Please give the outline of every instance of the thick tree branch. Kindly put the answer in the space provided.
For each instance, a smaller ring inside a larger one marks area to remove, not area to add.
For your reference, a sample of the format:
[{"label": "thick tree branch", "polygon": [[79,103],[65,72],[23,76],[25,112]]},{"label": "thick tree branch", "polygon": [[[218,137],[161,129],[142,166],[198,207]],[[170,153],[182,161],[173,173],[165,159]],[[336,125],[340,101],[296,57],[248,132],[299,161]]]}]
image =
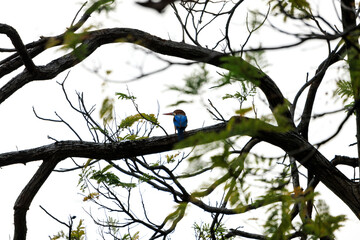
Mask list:
[{"label": "thick tree branch", "polygon": [[48,177],[54,169],[58,162],[58,161],[55,157],[51,157],[48,159],[44,160],[37,171],[32,178],[25,187],[20,194],[17,199],[14,206],[14,223],[15,227],[14,232],[14,240],[26,240],[27,227],[26,220],[26,215],[32,201],[37,193]]},{"label": "thick tree branch", "polygon": [[[354,31],[343,37],[345,41],[347,51],[347,55],[349,67],[350,77],[353,90],[354,99],[356,103],[359,102],[360,100],[360,76],[359,78],[360,67],[359,65],[360,59],[358,35]],[[353,29],[356,27],[356,19],[355,0],[341,0],[341,9],[343,29],[345,31]],[[357,141],[358,159],[359,157],[358,163],[359,171],[360,173],[360,104],[355,105],[356,127],[356,135]]]},{"label": "thick tree branch", "polygon": [[[2,167],[19,163],[25,164],[29,162],[47,159],[52,156],[56,156],[57,158],[62,160],[71,157],[89,158],[111,160],[144,155],[172,150],[178,141],[177,135],[171,134],[173,135],[156,137],[133,141],[124,141],[112,143],[100,143],[80,141],[62,141],[36,148],[0,154],[0,167]],[[199,132],[220,132],[226,128],[226,123],[222,123],[212,126],[185,132],[185,137],[191,136]]]},{"label": "thick tree branch", "polygon": [[[254,239],[263,240],[268,239],[266,236],[252,233],[247,232],[235,229],[230,229],[229,234],[228,232],[225,236],[225,238],[235,237],[233,236],[238,236],[250,239]],[[285,237],[285,239],[291,239],[304,236],[304,233],[300,232],[295,232],[293,233],[283,237]]]},{"label": "thick tree branch", "polygon": [[298,130],[305,139],[308,139],[308,131],[313,108],[317,91],[324,77],[326,72],[331,65],[335,63],[344,58],[346,50],[345,46],[342,46],[339,50],[335,49],[319,66],[316,71],[315,76],[310,80],[300,89],[295,98],[293,104],[291,112],[294,114],[297,102],[298,99],[303,91],[307,86],[311,86],[310,87],[306,100],[303,112],[301,115],[301,121],[298,126]]},{"label": "thick tree branch", "polygon": [[[358,185],[351,181],[328,161],[321,153],[295,131],[284,131],[279,128],[263,122],[257,119],[251,119],[243,117],[233,117],[230,123],[222,123],[204,128],[186,132],[185,136],[186,138],[200,132],[205,133],[220,133],[218,140],[228,137],[236,135],[247,135],[269,143],[279,147],[297,160],[301,164],[307,168],[313,170],[314,175],[347,204],[352,209],[356,216],[360,217],[360,198]],[[99,143],[74,141],[62,141],[37,148],[32,149],[0,154],[0,167],[18,163],[25,163],[38,160],[47,159],[52,156],[60,160],[70,157],[74,157],[89,158],[111,160],[162,152],[172,150],[178,141],[176,135],[171,135],[166,137],[154,137],[146,139],[134,141],[127,141],[103,144]],[[216,138],[208,139],[204,136],[201,143],[198,138],[196,144],[192,141],[183,141],[180,147],[187,147],[208,142],[217,140]]]},{"label": "thick tree branch", "polygon": [[8,25],[4,24],[0,24],[0,33],[5,34],[9,37],[14,46],[16,50],[20,56],[26,68],[30,74],[36,74],[37,70],[37,68],[33,62],[31,57],[29,55],[26,48],[23,43],[19,35],[16,30],[12,27]]},{"label": "thick tree branch", "polygon": [[[90,18],[91,14],[104,4],[111,2],[111,0],[106,0],[104,1],[97,1],[92,5],[88,8],[78,21],[74,24],[72,23],[70,27],[67,30],[67,31],[57,36],[49,37],[41,37],[39,40],[25,45],[25,49],[27,49],[28,56],[32,59],[45,50],[51,47],[58,46],[63,44],[64,36],[69,32],[75,32],[82,27],[85,22]],[[18,52],[0,61],[0,78],[22,66],[24,63],[19,56],[19,52]],[[84,7],[86,3],[84,3],[79,11]],[[7,51],[16,51],[11,49],[10,49]],[[76,20],[74,18],[73,22]]]},{"label": "thick tree branch", "polygon": [[[224,61],[223,57],[228,55],[223,53],[196,46],[191,45],[181,42],[177,42],[169,40],[165,40],[142,31],[134,29],[124,28],[113,28],[89,32],[83,37],[84,41],[78,48],[85,48],[86,52],[80,57],[75,54],[77,50],[52,61],[44,66],[39,66],[37,74],[33,75],[25,71],[19,74],[11,80],[0,89],[0,104],[4,101],[24,85],[32,81],[39,80],[48,80],[53,78],[63,71],[76,65],[90,55],[99,47],[105,44],[120,42],[126,42],[136,44],[144,47],[154,52],[161,54],[199,62],[207,63],[219,67],[224,68]],[[244,70],[252,69],[258,72],[254,79],[248,80],[258,82],[258,87],[265,93],[271,110],[276,111],[277,107],[284,105],[286,101],[280,90],[272,79],[260,70],[248,63],[240,59],[243,65]],[[280,114],[291,123],[291,115],[287,107],[284,107]],[[279,113],[275,115],[278,117]]]},{"label": "thick tree branch", "polygon": [[337,155],[332,159],[331,163],[335,166],[340,165],[344,165],[349,166],[354,168],[358,166],[358,158],[354,158],[345,156],[341,156]]}]

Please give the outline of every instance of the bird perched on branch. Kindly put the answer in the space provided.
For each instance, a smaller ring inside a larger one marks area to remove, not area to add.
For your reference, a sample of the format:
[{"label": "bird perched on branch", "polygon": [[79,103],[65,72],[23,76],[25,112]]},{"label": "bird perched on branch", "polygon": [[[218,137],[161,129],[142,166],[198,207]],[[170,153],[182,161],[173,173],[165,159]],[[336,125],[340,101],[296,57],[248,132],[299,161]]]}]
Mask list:
[{"label": "bird perched on branch", "polygon": [[164,115],[170,115],[174,116],[173,123],[174,121],[175,133],[177,132],[178,136],[179,141],[180,140],[184,139],[184,131],[187,126],[187,117],[184,111],[179,109],[169,113],[165,113]]}]

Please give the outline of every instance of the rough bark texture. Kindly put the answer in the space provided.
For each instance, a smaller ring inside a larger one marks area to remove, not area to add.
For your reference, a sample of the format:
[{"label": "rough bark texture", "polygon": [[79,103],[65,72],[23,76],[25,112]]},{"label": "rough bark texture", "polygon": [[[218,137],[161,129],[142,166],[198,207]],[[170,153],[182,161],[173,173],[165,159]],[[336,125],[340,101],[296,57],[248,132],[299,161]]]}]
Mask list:
[{"label": "rough bark texture", "polygon": [[[282,131],[276,127],[268,124],[256,119],[251,119],[243,117],[234,117],[235,123],[230,124],[233,129],[229,130],[229,126],[225,123],[219,124],[205,128],[193,130],[185,133],[185,138],[193,135],[199,132],[216,132],[227,131],[227,136],[242,135],[248,135],[269,143],[279,147],[293,157],[307,169],[311,169],[315,176],[350,207],[350,208],[360,220],[360,194],[358,188],[358,184],[352,182],[341,172],[313,146],[295,131]],[[172,150],[178,141],[176,134],[171,136],[155,137],[134,141],[128,141],[102,144],[104,143],[99,143],[75,141],[62,141],[37,148],[9,153],[0,154],[0,167],[18,163],[23,163],[40,160],[45,160],[52,157],[61,160],[71,157],[75,157],[101,159],[112,160],[162,152]],[[253,129],[237,129],[238,126],[245,123],[247,124],[251,123],[257,126],[261,125],[263,130],[253,131]],[[181,147],[186,147],[186,144]],[[193,145],[192,142],[189,146]]]},{"label": "rough bark texture", "polygon": [[[133,43],[144,47],[157,53],[194,61],[206,63],[219,67],[223,67],[224,61],[222,57],[227,56],[226,54],[198,46],[195,46],[181,42],[177,42],[160,38],[139,30],[126,28],[113,28],[89,32],[87,35],[83,36],[84,40],[83,44],[87,49],[86,54],[80,58],[73,53],[67,54],[52,61],[46,65],[38,67],[35,75],[26,70],[15,77],[0,89],[0,104],[23,86],[31,81],[40,80],[47,80],[52,79],[65,70],[74,66],[80,62],[92,53],[99,47],[105,44],[120,42],[124,42]],[[261,78],[252,80],[258,81],[258,86],[265,94],[269,103],[269,107],[273,110],[285,103],[284,97],[280,90],[275,83],[270,77],[261,72]],[[15,67],[21,65],[14,63],[13,67],[7,66],[0,66],[0,76],[5,73],[15,70]],[[45,49],[46,41],[56,41],[52,38],[43,38],[36,46],[37,52],[41,49]],[[285,109],[283,114],[287,119],[291,116],[290,111]],[[62,41],[63,36],[59,36],[55,38],[59,45]],[[245,62],[243,63],[248,64],[248,68],[257,69],[253,66]]]},{"label": "rough bark texture", "polygon": [[25,240],[26,238],[27,230],[26,215],[28,211],[32,201],[41,187],[54,169],[58,162],[55,158],[51,158],[43,161],[36,173],[34,175],[22,191],[18,197],[15,203],[14,208],[14,227],[15,225],[14,234],[14,240]]},{"label": "rough bark texture", "polygon": [[[79,141],[62,141],[36,148],[0,154],[0,167],[2,167],[19,163],[25,164],[29,162],[48,159],[53,156],[62,160],[69,157],[75,157],[101,159],[112,160],[144,155],[166,151],[169,151],[173,149],[175,144],[178,143],[178,136],[174,134],[169,136],[163,136],[133,141],[124,141],[112,143],[99,143]],[[204,128],[185,132],[184,134],[186,138],[200,132],[216,132],[224,130],[227,125],[224,123],[219,124]]]}]

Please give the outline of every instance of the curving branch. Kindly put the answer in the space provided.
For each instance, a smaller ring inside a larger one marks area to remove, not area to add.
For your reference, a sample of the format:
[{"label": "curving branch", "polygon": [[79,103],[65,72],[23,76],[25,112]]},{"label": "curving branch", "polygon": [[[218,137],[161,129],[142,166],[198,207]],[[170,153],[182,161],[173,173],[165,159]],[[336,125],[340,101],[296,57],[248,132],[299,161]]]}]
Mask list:
[{"label": "curving branch", "polygon": [[[119,42],[124,42],[136,44],[146,48],[156,53],[206,63],[226,69],[225,62],[223,58],[226,54],[197,46],[190,45],[182,42],[177,42],[160,38],[136,29],[124,28],[111,28],[88,32],[81,38],[85,39],[79,47],[72,52],[56,59],[44,66],[39,66],[36,74],[31,74],[27,71],[24,71],[13,78],[0,89],[0,104],[26,84],[38,80],[47,80],[52,79],[62,72],[76,65],[94,52],[98,48],[102,45]],[[249,71],[256,72],[255,76],[249,76],[253,82],[258,82],[258,86],[264,93],[267,98],[271,110],[276,111],[277,107],[282,106],[286,103],[284,96],[273,80],[259,69],[248,63],[239,57],[237,61],[241,61],[243,71]],[[288,125],[293,125],[289,109],[287,108],[280,113],[286,120]],[[86,49],[85,54],[79,57],[75,54],[77,49]],[[276,113],[276,117],[279,123],[284,122],[278,119],[279,113]]]},{"label": "curving branch", "polygon": [[16,201],[14,207],[15,212],[14,213],[14,240],[25,240],[27,231],[26,219],[26,215],[32,201],[39,190],[54,169],[59,161],[56,157],[50,157],[47,159],[45,159],[31,179],[21,192]]},{"label": "curving branch", "polygon": [[12,27],[6,24],[0,24],[0,33],[5,34],[9,37],[21,59],[27,70],[30,74],[36,74],[37,70],[37,68],[33,62],[31,57],[29,55],[26,48],[23,43],[17,31]]},{"label": "curving branch", "polygon": [[[21,46],[22,44],[20,37],[15,36],[19,34],[10,26],[6,25],[5,28],[4,33],[9,32],[9,33],[14,32],[16,33],[8,34],[9,39],[14,39],[15,43],[15,50],[11,49],[6,50],[2,49],[0,50],[7,52],[12,52],[17,50],[16,53],[0,61],[0,78],[24,65],[26,63],[21,60],[25,57],[26,61],[32,61],[31,59],[35,57],[42,52],[48,48],[56,46],[63,44],[65,34],[69,32],[75,32],[82,27],[85,22],[90,18],[91,14],[104,4],[108,4],[107,3],[112,0],[107,0],[103,1],[98,1],[91,5],[74,25],[75,18],[71,25],[67,30],[67,31],[57,36],[49,37],[42,37],[37,41],[27,44],[23,47]],[[85,2],[81,7],[79,11],[87,4]],[[31,63],[28,64],[32,65]]]},{"label": "curving branch", "polygon": [[[295,131],[290,130],[286,131],[257,119],[252,119],[244,117],[234,117],[228,122],[222,123],[207,127],[186,132],[185,137],[187,138],[198,133],[220,133],[218,138],[206,139],[205,137],[202,143],[198,139],[196,144],[202,144],[232,136],[239,135],[247,135],[269,143],[279,147],[305,167],[309,169],[313,170],[314,175],[347,204],[356,216],[360,217],[360,193],[357,184],[352,182],[341,172],[336,168],[312,145],[303,138]],[[126,141],[110,143],[99,143],[75,141],[61,141],[37,148],[19,151],[0,154],[0,167],[18,163],[25,163],[33,161],[49,159],[51,157],[61,160],[71,157],[89,158],[110,160],[126,158],[167,151],[174,149],[175,146],[183,148],[195,145],[194,141],[183,141],[180,145],[176,145],[178,142],[176,134],[167,136],[157,137],[133,141]]]},{"label": "curving branch", "polygon": [[313,108],[315,101],[317,91],[324,77],[326,72],[330,66],[339,61],[343,59],[346,49],[344,45],[337,49],[333,50],[329,55],[319,66],[314,77],[310,80],[305,83],[304,85],[298,92],[294,99],[291,111],[294,117],[295,108],[296,108],[297,101],[302,93],[306,87],[310,86],[309,91],[307,95],[305,104],[304,109],[301,115],[301,120],[298,126],[299,131],[306,140],[308,137],[308,131],[310,123]]}]

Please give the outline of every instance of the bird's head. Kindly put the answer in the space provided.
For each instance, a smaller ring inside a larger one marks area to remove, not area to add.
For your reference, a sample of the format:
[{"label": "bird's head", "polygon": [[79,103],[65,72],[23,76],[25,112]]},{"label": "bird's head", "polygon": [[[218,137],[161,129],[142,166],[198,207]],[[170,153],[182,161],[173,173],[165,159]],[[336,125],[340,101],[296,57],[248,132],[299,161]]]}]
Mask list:
[{"label": "bird's head", "polygon": [[178,115],[186,115],[184,111],[179,109],[178,109],[174,111],[169,113],[165,113],[162,115],[169,115],[173,116]]}]

